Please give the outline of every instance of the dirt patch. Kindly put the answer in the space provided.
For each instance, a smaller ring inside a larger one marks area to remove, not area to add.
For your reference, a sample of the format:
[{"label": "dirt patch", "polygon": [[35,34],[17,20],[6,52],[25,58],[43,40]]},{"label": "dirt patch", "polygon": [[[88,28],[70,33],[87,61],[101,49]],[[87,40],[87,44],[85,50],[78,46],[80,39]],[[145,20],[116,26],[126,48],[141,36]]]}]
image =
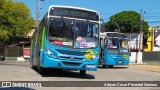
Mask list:
[{"label": "dirt patch", "polygon": [[128,68],[136,68],[140,70],[144,70],[154,72],[159,72],[160,74],[160,65],[147,65],[141,64],[143,65],[137,65],[133,64],[128,66],[130,67]]}]

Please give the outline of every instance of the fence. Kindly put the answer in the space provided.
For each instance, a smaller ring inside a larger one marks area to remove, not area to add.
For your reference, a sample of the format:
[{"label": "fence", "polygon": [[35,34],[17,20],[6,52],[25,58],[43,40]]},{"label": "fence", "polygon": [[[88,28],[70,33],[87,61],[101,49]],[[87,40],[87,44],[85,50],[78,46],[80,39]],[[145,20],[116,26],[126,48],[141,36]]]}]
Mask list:
[{"label": "fence", "polygon": [[0,47],[0,55],[1,55],[5,56],[7,60],[16,60],[18,56],[19,57],[23,56],[23,47],[21,46],[13,46],[11,47]]},{"label": "fence", "polygon": [[142,56],[143,63],[150,64],[160,64],[160,52],[143,52],[143,58]]},{"label": "fence", "polygon": [[0,50],[0,55],[4,56],[4,53],[5,47],[2,47],[1,45]]}]

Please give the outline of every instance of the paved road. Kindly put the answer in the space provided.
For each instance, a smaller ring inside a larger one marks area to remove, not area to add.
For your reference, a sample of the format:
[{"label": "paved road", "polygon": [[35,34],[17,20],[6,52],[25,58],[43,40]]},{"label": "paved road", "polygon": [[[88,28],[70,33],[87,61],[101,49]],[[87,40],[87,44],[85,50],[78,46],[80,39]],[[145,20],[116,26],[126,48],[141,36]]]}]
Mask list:
[{"label": "paved road", "polygon": [[[0,61],[0,81],[160,81],[160,66],[156,66],[140,65],[131,65],[124,67],[104,68],[102,68],[100,67],[97,72],[93,71],[87,71],[87,73],[85,76],[81,76],[79,75],[79,71],[72,71],[56,72],[56,70],[50,69],[49,68],[46,72],[46,74],[42,75],[38,74],[35,70],[32,69],[29,63],[30,62],[25,62],[7,61]],[[96,90],[100,89],[101,90],[107,90],[105,89],[112,90],[118,90],[116,89],[123,90],[160,90],[160,86],[159,88],[147,87],[77,87],[55,87],[53,88],[46,88],[52,90],[52,89],[65,90],[86,90],[91,90],[95,89]],[[39,90],[47,89],[44,87],[42,88],[35,88]],[[33,89],[27,88],[26,89],[28,90],[32,90]],[[3,89],[5,88],[1,88],[0,90]],[[95,83],[94,83],[95,85],[97,84]]]}]

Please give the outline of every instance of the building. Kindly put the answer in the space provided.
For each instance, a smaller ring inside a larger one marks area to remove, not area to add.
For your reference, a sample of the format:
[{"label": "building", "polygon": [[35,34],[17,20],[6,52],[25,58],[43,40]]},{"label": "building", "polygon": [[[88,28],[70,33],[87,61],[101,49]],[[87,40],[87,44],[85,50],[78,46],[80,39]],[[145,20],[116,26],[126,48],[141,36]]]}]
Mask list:
[{"label": "building", "polygon": [[35,30],[35,27],[33,27],[30,33],[29,33],[25,36],[21,38],[17,38],[16,40],[17,41],[10,44],[4,45],[2,47],[2,44],[0,44],[0,55],[7,57],[6,58],[6,60],[18,60],[16,59],[21,58],[25,59],[23,58],[27,56],[28,57],[29,57],[30,51],[30,47],[32,35]]},{"label": "building", "polygon": [[155,36],[154,38],[155,34],[155,30],[160,30],[160,26],[155,26],[157,27],[150,27],[149,30],[149,36],[147,41],[147,45],[148,46],[144,47],[144,51],[146,52],[157,51],[156,48],[155,43],[154,39],[155,41]]}]

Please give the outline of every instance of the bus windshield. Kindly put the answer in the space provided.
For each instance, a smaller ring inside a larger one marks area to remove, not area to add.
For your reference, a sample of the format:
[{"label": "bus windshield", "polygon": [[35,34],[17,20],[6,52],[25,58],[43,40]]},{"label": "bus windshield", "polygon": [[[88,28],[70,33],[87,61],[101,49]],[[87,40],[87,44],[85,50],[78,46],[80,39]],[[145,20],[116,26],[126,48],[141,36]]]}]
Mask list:
[{"label": "bus windshield", "polygon": [[107,44],[108,48],[108,52],[111,53],[115,54],[119,53],[119,48],[118,50],[119,47],[118,42],[118,38],[108,38],[108,46]]},{"label": "bus windshield", "polygon": [[112,53],[116,54],[121,53],[125,54],[128,53],[128,45],[127,41],[128,43],[127,39],[111,38],[106,39],[108,40],[108,46],[107,44],[108,48],[108,52],[111,53]]},{"label": "bus windshield", "polygon": [[129,53],[128,44],[128,40],[126,39],[120,39],[119,42],[120,46],[119,50],[121,51],[119,52],[126,54],[124,53]]},{"label": "bus windshield", "polygon": [[97,47],[98,43],[98,23],[96,23],[85,21],[76,20],[63,18],[50,18],[50,21],[48,35],[48,41],[53,44],[56,45],[71,47],[78,48],[92,48]]}]

